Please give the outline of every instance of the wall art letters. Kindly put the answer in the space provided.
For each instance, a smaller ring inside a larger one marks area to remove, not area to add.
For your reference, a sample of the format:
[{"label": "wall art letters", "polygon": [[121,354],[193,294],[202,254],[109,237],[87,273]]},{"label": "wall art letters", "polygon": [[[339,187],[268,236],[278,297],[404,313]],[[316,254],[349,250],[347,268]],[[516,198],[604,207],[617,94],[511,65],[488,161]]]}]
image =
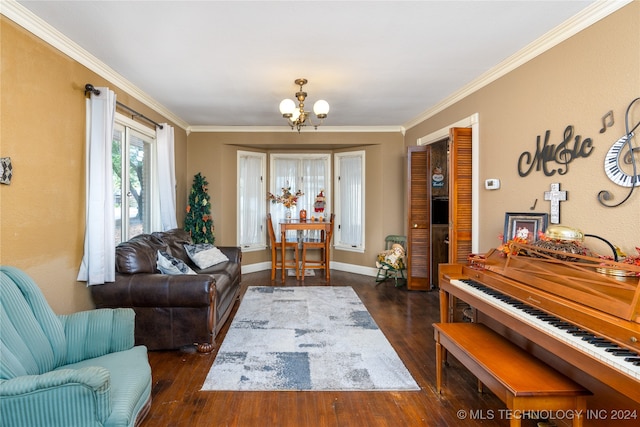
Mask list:
[{"label": "wall art letters", "polygon": [[549,143],[551,131],[549,130],[545,131],[544,141],[541,141],[541,136],[537,135],[536,148],[535,154],[524,152],[519,156],[518,163],[518,172],[521,177],[527,177],[534,169],[539,172],[541,169],[546,176],[553,176],[556,172],[560,175],[565,175],[568,171],[568,165],[574,160],[578,158],[585,158],[591,155],[593,151],[592,140],[591,138],[582,139],[581,135],[574,135],[574,129],[572,125],[568,125],[565,130],[562,141],[557,145]]}]

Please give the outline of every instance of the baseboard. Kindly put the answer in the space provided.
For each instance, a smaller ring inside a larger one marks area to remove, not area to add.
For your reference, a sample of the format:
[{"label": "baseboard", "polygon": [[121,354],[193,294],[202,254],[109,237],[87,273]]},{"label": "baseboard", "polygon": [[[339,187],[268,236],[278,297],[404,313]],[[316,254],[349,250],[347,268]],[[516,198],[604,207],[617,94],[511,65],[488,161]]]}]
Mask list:
[{"label": "baseboard", "polygon": [[[330,267],[332,270],[343,271],[369,276],[375,277],[377,274],[377,268],[350,264],[338,262],[330,262]],[[262,271],[271,269],[271,262],[269,261],[267,262],[256,263],[254,264],[242,265],[242,273],[250,273]]]}]

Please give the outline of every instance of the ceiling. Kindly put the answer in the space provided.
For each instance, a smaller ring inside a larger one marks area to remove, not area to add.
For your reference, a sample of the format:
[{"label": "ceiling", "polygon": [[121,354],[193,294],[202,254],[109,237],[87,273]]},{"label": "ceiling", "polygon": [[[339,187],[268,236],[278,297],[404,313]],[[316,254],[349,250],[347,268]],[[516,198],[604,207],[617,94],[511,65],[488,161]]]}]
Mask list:
[{"label": "ceiling", "polygon": [[427,111],[497,67],[549,32],[595,4],[591,1],[283,1],[23,1],[17,2],[64,35],[137,90],[144,102],[169,112],[181,123],[192,127],[215,126],[276,126],[288,129],[277,107],[283,98],[294,98],[296,77],[307,78],[307,110],[319,99],[327,99],[331,108],[325,123],[326,127],[407,127]]}]

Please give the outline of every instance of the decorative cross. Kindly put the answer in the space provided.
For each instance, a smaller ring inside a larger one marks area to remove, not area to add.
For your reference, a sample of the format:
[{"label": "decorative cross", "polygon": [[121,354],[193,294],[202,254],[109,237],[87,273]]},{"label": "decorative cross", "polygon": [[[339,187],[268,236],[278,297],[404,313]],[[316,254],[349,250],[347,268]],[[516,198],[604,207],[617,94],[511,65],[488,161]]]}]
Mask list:
[{"label": "decorative cross", "polygon": [[560,224],[560,201],[567,201],[567,191],[560,191],[560,183],[552,183],[550,186],[551,190],[544,193],[544,199],[551,202],[550,215],[550,224]]}]

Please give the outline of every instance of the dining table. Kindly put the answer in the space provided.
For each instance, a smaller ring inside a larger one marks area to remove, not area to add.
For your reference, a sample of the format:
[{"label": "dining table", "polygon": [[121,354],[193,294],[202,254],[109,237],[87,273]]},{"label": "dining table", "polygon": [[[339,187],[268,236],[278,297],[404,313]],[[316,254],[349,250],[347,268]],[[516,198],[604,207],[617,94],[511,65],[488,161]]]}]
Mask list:
[{"label": "dining table", "polygon": [[[329,234],[331,223],[321,218],[320,220],[302,219],[286,219],[279,222],[282,242],[286,242],[286,235],[287,231],[307,231],[320,230],[321,239],[324,243],[325,259],[326,260],[324,268],[325,272],[325,277],[327,281],[330,279],[330,270],[329,266],[330,252],[330,241],[325,237]],[[282,245],[282,259],[285,260],[285,245]],[[283,283],[285,279],[285,273],[282,276]]]}]

